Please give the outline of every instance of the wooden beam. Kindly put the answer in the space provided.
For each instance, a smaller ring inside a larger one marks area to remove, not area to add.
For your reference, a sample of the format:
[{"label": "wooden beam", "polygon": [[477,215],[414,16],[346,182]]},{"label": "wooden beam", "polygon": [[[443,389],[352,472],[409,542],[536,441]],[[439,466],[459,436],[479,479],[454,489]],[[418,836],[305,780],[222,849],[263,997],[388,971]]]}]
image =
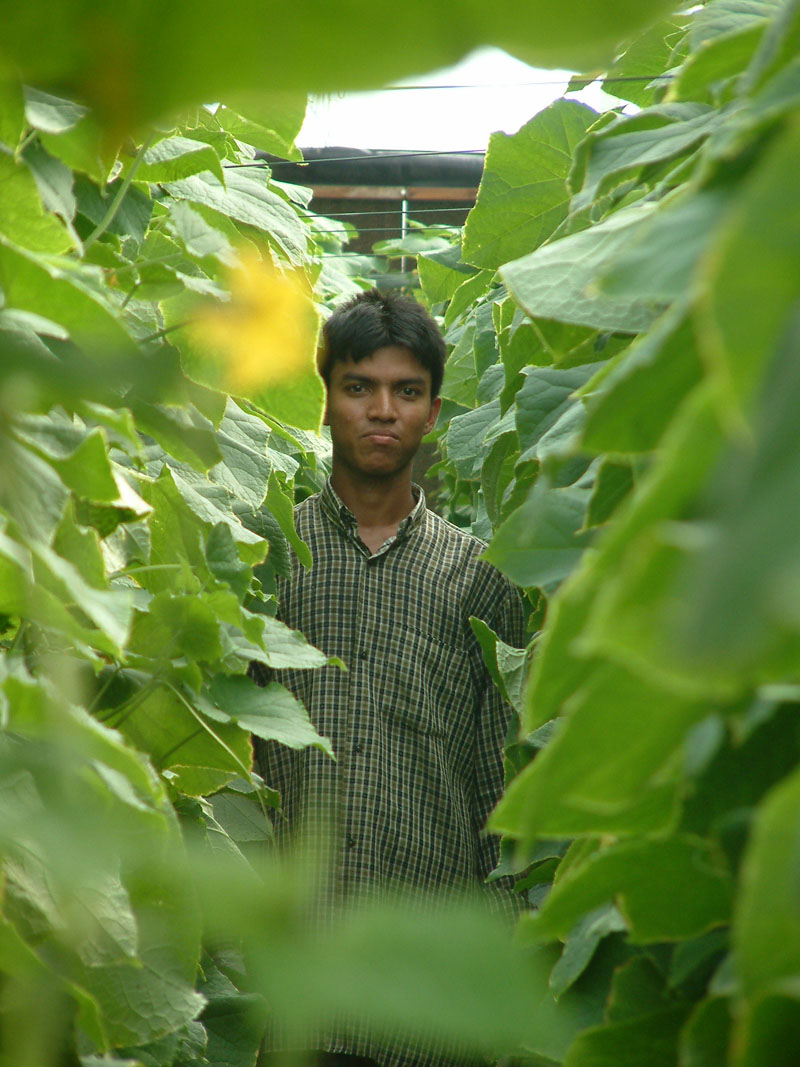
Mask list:
[{"label": "wooden beam", "polygon": [[337,185],[312,185],[304,183],[313,190],[314,196],[321,199],[362,200],[401,200],[405,198],[410,201],[461,201],[473,204],[477,196],[477,188],[455,187],[422,187],[376,186],[355,185],[351,186]]}]

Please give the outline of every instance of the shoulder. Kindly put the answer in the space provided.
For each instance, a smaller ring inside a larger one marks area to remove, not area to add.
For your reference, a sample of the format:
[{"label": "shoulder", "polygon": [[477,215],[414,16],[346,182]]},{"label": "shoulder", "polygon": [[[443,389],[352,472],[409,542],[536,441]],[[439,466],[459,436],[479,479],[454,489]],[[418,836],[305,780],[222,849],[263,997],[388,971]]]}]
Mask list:
[{"label": "shoulder", "polygon": [[428,509],[425,514],[425,534],[427,538],[458,551],[467,556],[476,557],[487,547],[484,542],[472,534]]},{"label": "shoulder", "polygon": [[461,572],[467,587],[483,601],[487,598],[489,603],[496,603],[508,597],[517,595],[512,582],[489,562],[481,557],[487,546],[485,541],[429,510],[426,514],[425,541],[440,559],[451,561],[455,568]]},{"label": "shoulder", "polygon": [[321,493],[316,493],[295,504],[293,511],[295,525],[299,532],[301,526],[308,527],[313,526],[319,522],[322,513],[321,502]]}]

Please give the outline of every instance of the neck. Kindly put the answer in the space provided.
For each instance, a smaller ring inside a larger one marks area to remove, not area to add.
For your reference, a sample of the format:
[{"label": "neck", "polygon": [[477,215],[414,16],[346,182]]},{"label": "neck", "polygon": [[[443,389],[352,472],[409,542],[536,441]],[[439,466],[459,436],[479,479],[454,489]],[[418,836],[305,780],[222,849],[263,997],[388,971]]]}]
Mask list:
[{"label": "neck", "polygon": [[342,466],[334,458],[331,477],[331,484],[341,500],[352,512],[361,528],[397,526],[413,509],[415,502],[411,487],[411,466],[391,476],[371,478]]}]

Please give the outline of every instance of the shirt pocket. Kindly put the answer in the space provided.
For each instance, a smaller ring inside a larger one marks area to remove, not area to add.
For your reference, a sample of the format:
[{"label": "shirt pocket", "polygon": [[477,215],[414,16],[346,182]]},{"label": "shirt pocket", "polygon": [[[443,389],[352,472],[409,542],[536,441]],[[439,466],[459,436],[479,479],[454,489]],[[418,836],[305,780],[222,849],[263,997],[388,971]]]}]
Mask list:
[{"label": "shirt pocket", "polygon": [[384,661],[377,664],[378,696],[384,716],[391,724],[430,736],[452,738],[469,729],[472,721],[473,691],[468,654],[465,650],[421,632],[397,626],[386,642]]}]

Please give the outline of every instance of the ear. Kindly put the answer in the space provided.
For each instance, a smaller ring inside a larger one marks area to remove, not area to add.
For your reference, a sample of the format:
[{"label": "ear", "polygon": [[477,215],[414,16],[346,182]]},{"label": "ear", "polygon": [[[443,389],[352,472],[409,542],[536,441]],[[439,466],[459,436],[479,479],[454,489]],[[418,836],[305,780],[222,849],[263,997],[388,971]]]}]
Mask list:
[{"label": "ear", "polygon": [[438,396],[431,401],[431,406],[428,418],[425,425],[425,433],[430,432],[433,428],[438,417],[442,402],[442,398]]}]

